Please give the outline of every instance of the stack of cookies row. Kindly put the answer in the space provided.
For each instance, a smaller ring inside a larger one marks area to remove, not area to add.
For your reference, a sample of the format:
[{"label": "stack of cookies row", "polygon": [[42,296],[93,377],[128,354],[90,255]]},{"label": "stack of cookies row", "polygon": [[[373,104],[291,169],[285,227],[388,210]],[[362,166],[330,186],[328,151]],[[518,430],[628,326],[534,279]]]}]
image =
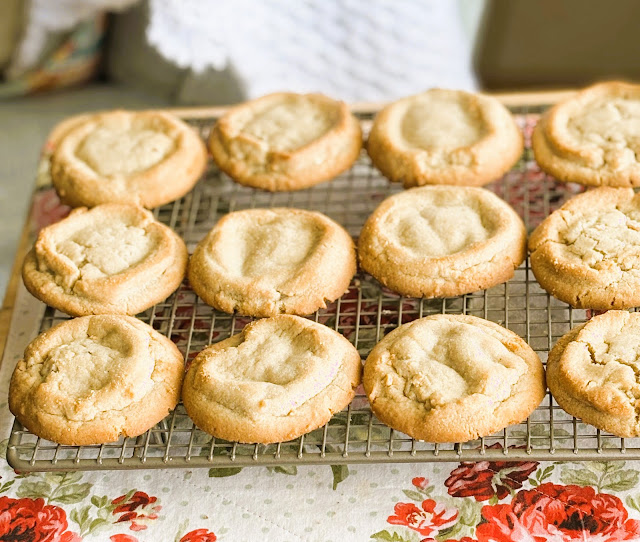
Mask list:
[{"label": "stack of cookies row", "polygon": [[[389,179],[413,188],[385,199],[367,220],[358,239],[357,256],[352,238],[340,225],[320,213],[288,208],[239,211],[226,215],[198,245],[189,262],[184,241],[145,210],[183,196],[196,183],[206,163],[205,146],[189,127],[165,113],[108,113],[75,119],[62,130],[51,164],[52,179],[62,200],[77,207],[68,218],[43,230],[23,266],[24,283],[35,296],[77,318],[47,331],[30,344],[13,374],[9,400],[11,411],[32,433],[65,444],[94,444],[140,434],[158,422],[182,399],[195,424],[216,437],[245,442],[275,442],[291,439],[319,427],[351,401],[362,379],[374,412],[385,423],[414,437],[435,442],[465,441],[489,434],[526,418],[545,397],[545,372],[539,357],[520,337],[492,322],[469,316],[436,315],[405,324],[386,336],[369,354],[362,373],[359,352],[337,332],[297,315],[308,315],[345,293],[358,264],[385,286],[401,294],[416,297],[449,297],[477,291],[508,281],[526,256],[527,240],[524,224],[510,206],[492,193],[477,187],[500,177],[520,158],[523,139],[510,113],[494,99],[457,91],[434,90],[391,104],[376,117],[366,148],[373,162]],[[550,111],[540,122],[532,139],[539,165],[564,181],[610,185],[581,194],[546,219],[529,238],[532,268],[540,284],[555,296],[577,307],[625,309],[640,304],[640,202],[629,187],[640,181],[635,154],[640,134],[640,90],[614,82],[594,87]],[[302,189],[330,179],[351,166],[361,150],[361,126],[343,104],[318,95],[275,94],[231,109],[215,126],[208,145],[216,164],[237,182],[269,191]],[[569,413],[624,437],[640,434],[631,395],[636,396],[634,337],[640,348],[640,321],[625,311],[610,311],[562,338],[549,356],[548,387]],[[168,297],[187,275],[194,292],[218,310],[260,317],[237,335],[206,348],[196,358],[183,378],[183,357],[172,342],[131,316]]]}]

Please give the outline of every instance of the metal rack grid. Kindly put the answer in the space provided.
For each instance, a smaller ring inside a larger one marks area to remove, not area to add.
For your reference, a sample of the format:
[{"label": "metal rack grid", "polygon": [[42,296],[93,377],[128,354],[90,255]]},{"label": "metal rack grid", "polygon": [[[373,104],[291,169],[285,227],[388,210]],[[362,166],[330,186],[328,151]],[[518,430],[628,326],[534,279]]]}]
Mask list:
[{"label": "metal rack grid", "polygon": [[[549,395],[527,421],[507,428],[497,434],[467,443],[431,444],[415,440],[380,423],[371,412],[362,390],[347,409],[335,415],[327,425],[294,441],[272,445],[247,445],[215,439],[194,427],[181,405],[159,424],[138,438],[121,438],[118,442],[93,446],[63,446],[38,438],[15,421],[8,445],[7,458],[11,466],[20,471],[219,467],[263,465],[421,462],[523,458],[543,460],[640,458],[640,439],[623,439],[600,431],[566,414]],[[364,358],[378,340],[399,325],[429,314],[444,313],[474,315],[492,320],[521,335],[546,362],[548,351],[559,337],[591,316],[590,311],[576,310],[550,296],[535,283],[527,260],[508,283],[483,291],[454,298],[430,300],[402,297],[382,287],[368,275],[358,273],[345,296],[310,317],[329,326],[349,338]],[[182,235],[191,251],[222,215],[231,211],[256,207],[290,206],[321,211],[343,225],[355,237],[367,217],[385,197],[402,189],[388,182],[372,167],[364,152],[352,169],[334,180],[299,192],[268,193],[240,186],[211,166],[192,193],[155,211],[156,217]],[[138,316],[175,342],[189,361],[206,346],[239,332],[250,319],[222,313],[206,305],[184,284],[170,298]],[[528,147],[518,165],[502,179],[488,187],[509,202],[523,218],[529,231],[570,196],[583,190],[578,186],[559,183],[539,172]],[[49,307],[42,318],[41,332],[69,317]],[[206,137],[214,119],[200,119],[189,121]],[[524,125],[528,111],[520,109],[519,121]],[[362,115],[365,131],[371,115]]]}]

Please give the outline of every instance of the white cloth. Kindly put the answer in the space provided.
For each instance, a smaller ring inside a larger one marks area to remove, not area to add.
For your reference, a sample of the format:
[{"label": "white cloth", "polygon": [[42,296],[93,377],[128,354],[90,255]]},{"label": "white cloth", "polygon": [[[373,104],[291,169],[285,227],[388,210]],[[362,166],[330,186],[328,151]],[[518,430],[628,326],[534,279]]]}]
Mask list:
[{"label": "white cloth", "polygon": [[303,92],[318,91],[349,101],[374,101],[394,99],[436,86],[471,90],[476,86],[471,67],[471,40],[463,34],[457,2],[437,0],[310,0],[302,1],[280,0],[151,0],[147,39],[164,56],[181,67],[201,71],[212,67],[218,71],[230,66],[238,76],[249,98],[280,90]]}]

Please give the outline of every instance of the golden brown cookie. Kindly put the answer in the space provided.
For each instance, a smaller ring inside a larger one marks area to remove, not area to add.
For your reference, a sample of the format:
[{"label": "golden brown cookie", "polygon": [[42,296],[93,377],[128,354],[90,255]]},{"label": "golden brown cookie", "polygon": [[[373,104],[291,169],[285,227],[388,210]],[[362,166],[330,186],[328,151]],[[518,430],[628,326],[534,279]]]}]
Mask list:
[{"label": "golden brown cookie", "polygon": [[640,352],[640,313],[612,310],[593,318],[585,324],[572,330],[561,338],[550,352],[547,364],[547,380],[550,391],[558,403],[566,412],[598,428],[622,437],[640,437],[640,423],[638,411],[638,400],[640,392],[638,352]]},{"label": "golden brown cookie", "polygon": [[222,311],[260,317],[277,315],[281,313],[306,315],[326,306],[326,301],[333,301],[345,293],[356,270],[355,247],[350,235],[339,225],[321,213],[298,209],[275,208],[245,210],[230,213],[221,219],[196,248],[190,260],[188,274],[191,287],[205,302]]},{"label": "golden brown cookie", "polygon": [[385,107],[376,117],[367,144],[367,150],[375,166],[391,181],[402,182],[406,188],[428,184],[445,184],[475,186],[484,185],[501,177],[517,162],[523,151],[523,137],[510,112],[495,98],[457,90],[432,89],[421,94],[404,98]]},{"label": "golden brown cookie", "polygon": [[155,220],[150,212],[134,205],[116,204],[104,204],[91,209],[77,208],[65,219],[41,230],[34,247],[26,256],[22,270],[25,286],[36,297],[49,305],[74,316],[111,313],[116,314],[137,314],[165,299],[178,288],[186,273],[188,254],[183,240],[169,228]]},{"label": "golden brown cookie", "polygon": [[385,424],[414,438],[431,442],[461,442],[488,435],[526,419],[541,402],[545,393],[544,369],[539,358],[523,339],[514,333],[492,322],[471,316],[459,315],[432,315],[401,326],[390,333],[373,348],[365,363],[363,383],[374,413]]},{"label": "golden brown cookie", "polygon": [[115,111],[80,117],[77,122],[69,123],[66,133],[57,135],[57,146],[51,158],[51,175],[53,184],[62,201],[72,207],[83,206],[90,207],[105,203],[135,203],[147,208],[153,208],[175,200],[190,191],[197,182],[205,168],[207,157],[206,146],[193,129],[176,117],[168,113],[156,111],[138,112]]},{"label": "golden brown cookie", "polygon": [[539,121],[533,133],[532,142],[535,158],[541,168],[559,180],[597,186],[632,187],[640,186],[640,85],[618,82],[609,82],[593,85],[550,109]]},{"label": "golden brown cookie", "polygon": [[360,382],[361,359],[353,345],[340,334],[321,324],[297,316],[282,315],[252,322],[239,334],[208,347],[195,358],[185,377],[182,394],[185,409],[197,426],[218,438],[249,443],[272,443],[294,439],[325,424],[334,413],[341,410],[350,403]]},{"label": "golden brown cookie", "polygon": [[27,347],[23,359],[18,362],[11,380],[9,394],[9,407],[20,423],[33,433],[45,439],[68,445],[82,445],[99,444],[118,440],[120,436],[136,436],[143,433],[164,418],[178,404],[184,369],[184,360],[177,348],[170,340],[135,318],[119,315],[100,315],[83,317],[63,322],[40,335]]},{"label": "golden brown cookie", "polygon": [[390,289],[407,296],[422,297],[446,297],[460,295],[491,287],[509,280],[526,256],[526,231],[522,221],[508,204],[489,191],[474,187],[428,186],[409,190],[386,198],[366,221],[358,240],[358,254],[361,267]]},{"label": "golden brown cookie", "polygon": [[632,189],[601,187],[575,196],[544,220],[532,233],[529,242],[531,268],[540,285],[552,295],[575,307],[601,310],[630,308],[640,305],[640,196],[635,194]]},{"label": "golden brown cookie", "polygon": [[362,144],[362,134],[358,120],[352,115],[346,104],[318,94],[275,93],[244,103],[229,110],[214,126],[209,141],[209,146],[214,160],[219,168],[240,184],[271,191],[298,190],[329,180],[351,167],[359,155]]}]

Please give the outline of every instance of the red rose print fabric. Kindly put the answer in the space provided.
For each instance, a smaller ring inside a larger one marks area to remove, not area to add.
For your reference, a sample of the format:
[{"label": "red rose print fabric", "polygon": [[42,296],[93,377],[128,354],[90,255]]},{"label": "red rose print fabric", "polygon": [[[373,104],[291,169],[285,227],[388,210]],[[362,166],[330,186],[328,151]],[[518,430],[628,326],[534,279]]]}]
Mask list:
[{"label": "red rose print fabric", "polygon": [[477,537],[480,542],[537,542],[552,540],[560,542],[585,541],[612,542],[630,540],[640,540],[640,521],[629,519],[628,514],[621,500],[613,495],[598,493],[591,487],[567,486],[545,483],[532,490],[520,491],[513,499],[510,505],[502,505],[486,506],[482,508],[482,522],[477,528]]},{"label": "red rose print fabric", "polygon": [[[180,538],[179,542],[215,542],[217,539],[216,535],[212,532],[211,532],[206,529],[202,528],[200,529],[192,530]],[[117,534],[110,537],[110,542],[140,542],[137,537],[126,534]]]},{"label": "red rose print fabric", "polygon": [[33,542],[80,542],[81,538],[77,534],[67,530],[68,526],[66,512],[60,507],[46,504],[43,498],[33,499],[26,498],[20,499],[15,499],[4,496],[0,498],[0,541]]},{"label": "red rose print fabric", "polygon": [[[500,500],[508,496],[510,492],[521,488],[523,483],[537,468],[538,462],[532,461],[528,462],[518,461],[482,461],[478,462],[461,462],[458,468],[454,469],[449,477],[445,482],[449,495],[456,497],[472,497],[477,501],[485,501],[495,496]],[[497,443],[489,448],[502,447]]]},{"label": "red rose print fabric", "polygon": [[387,521],[391,524],[404,525],[416,531],[422,535],[428,535],[454,524],[458,514],[457,510],[451,510],[431,499],[427,499],[422,502],[421,509],[411,503],[398,503],[394,509],[395,515],[390,516]]},{"label": "red rose print fabric", "polygon": [[123,495],[113,500],[112,503],[115,507],[113,511],[113,515],[118,517],[117,522],[130,522],[130,529],[134,531],[139,531],[147,529],[146,523],[150,520],[154,520],[158,518],[157,512],[161,510],[161,506],[156,505],[157,498],[141,491],[136,491],[132,494]]},{"label": "red rose print fabric", "polygon": [[422,490],[429,486],[429,482],[426,478],[422,477],[416,477],[412,479],[412,484],[417,488]]},{"label": "red rose print fabric", "polygon": [[206,529],[196,529],[184,535],[180,540],[180,542],[215,542],[217,539],[216,535]]}]

